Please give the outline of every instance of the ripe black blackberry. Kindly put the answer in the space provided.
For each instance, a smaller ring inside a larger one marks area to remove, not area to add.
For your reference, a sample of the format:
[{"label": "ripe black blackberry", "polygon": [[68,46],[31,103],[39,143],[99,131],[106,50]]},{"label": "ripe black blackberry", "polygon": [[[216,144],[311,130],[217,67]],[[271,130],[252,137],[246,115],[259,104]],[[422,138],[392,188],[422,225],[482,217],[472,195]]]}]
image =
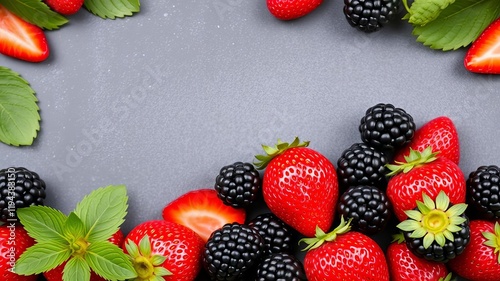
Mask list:
[{"label": "ripe black blackberry", "polygon": [[388,171],[385,165],[389,163],[388,157],[384,153],[373,148],[363,143],[355,143],[345,150],[343,152],[337,162],[337,174],[339,179],[339,183],[345,188],[352,186],[363,185],[372,185],[381,188],[385,188],[387,183],[386,176]]},{"label": "ripe black blackberry", "polygon": [[268,256],[260,263],[257,269],[257,276],[256,281],[275,281],[279,280],[294,281],[307,281],[303,267],[303,266],[299,260],[294,256],[290,254],[286,253],[277,253]]},{"label": "ripe black blackberry", "polygon": [[266,213],[258,216],[250,221],[247,225],[257,231],[264,241],[264,254],[267,255],[275,253],[289,252],[293,249],[291,245],[293,233],[292,229],[285,223],[275,215],[272,213]]},{"label": "ripe black blackberry", "polygon": [[401,0],[344,0],[344,7],[343,12],[349,24],[364,32],[373,32],[378,30],[391,21],[397,16]]},{"label": "ripe black blackberry", "polygon": [[0,221],[5,222],[9,220],[16,220],[17,218],[16,210],[19,208],[27,207],[31,205],[43,205],[46,195],[45,190],[46,186],[44,181],[40,178],[38,174],[23,167],[11,167],[9,168],[0,170]]},{"label": "ripe black blackberry", "polygon": [[352,228],[361,232],[369,235],[377,233],[383,230],[386,226],[390,218],[390,204],[386,195],[379,189],[373,186],[362,185],[348,188],[339,198],[338,211],[346,220],[351,219]]},{"label": "ripe black blackberry", "polygon": [[246,225],[237,223],[223,225],[223,227],[213,232],[205,245],[205,249],[203,255],[203,264],[205,269],[212,280],[241,280],[246,275],[252,274],[254,267],[259,263],[264,251],[264,242],[261,236],[253,229]]},{"label": "ripe black blackberry", "polygon": [[362,141],[367,144],[377,149],[393,151],[397,148],[401,147],[410,142],[414,135],[416,126],[411,115],[401,108],[397,108],[391,104],[386,104],[380,103],[367,110],[364,117],[362,117],[359,128]]},{"label": "ripe black blackberry", "polygon": [[474,208],[475,214],[478,218],[485,219],[500,219],[500,168],[494,164],[489,166],[480,166],[475,172],[471,172],[467,180],[467,186],[468,200],[471,206]]},{"label": "ripe black blackberry", "polygon": [[236,163],[229,165],[223,167],[216,178],[215,189],[217,192],[219,198],[226,204],[238,208],[243,208],[248,206],[254,202],[257,199],[261,189],[261,181],[259,173],[252,164],[248,163],[236,162]]}]

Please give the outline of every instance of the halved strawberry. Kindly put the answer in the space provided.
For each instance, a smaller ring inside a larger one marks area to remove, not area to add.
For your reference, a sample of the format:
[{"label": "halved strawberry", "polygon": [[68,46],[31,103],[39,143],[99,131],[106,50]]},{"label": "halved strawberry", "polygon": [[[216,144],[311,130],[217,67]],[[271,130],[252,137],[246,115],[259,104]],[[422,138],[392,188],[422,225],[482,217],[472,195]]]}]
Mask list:
[{"label": "halved strawberry", "polygon": [[165,206],[163,210],[163,216],[164,220],[178,223],[187,227],[194,231],[206,242],[212,233],[226,224],[235,222],[244,223],[246,218],[246,213],[244,209],[237,209],[230,206],[226,205],[218,198],[217,193],[214,189],[201,189],[188,192]]},{"label": "halved strawberry", "polygon": [[31,62],[40,62],[46,59],[49,55],[49,50],[47,41],[43,30],[37,26],[25,21],[4,7],[0,5],[0,53],[15,58]]},{"label": "halved strawberry", "polygon": [[467,52],[464,61],[465,68],[471,72],[491,74],[500,74],[500,18],[489,25],[473,43]]}]

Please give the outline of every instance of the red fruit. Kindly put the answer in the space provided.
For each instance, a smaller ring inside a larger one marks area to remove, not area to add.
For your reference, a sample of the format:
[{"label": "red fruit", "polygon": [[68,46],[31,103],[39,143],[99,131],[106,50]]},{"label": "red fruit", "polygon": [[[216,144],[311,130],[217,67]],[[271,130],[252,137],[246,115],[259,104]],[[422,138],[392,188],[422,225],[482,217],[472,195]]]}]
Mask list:
[{"label": "red fruit", "polygon": [[464,61],[465,68],[471,72],[491,74],[500,74],[500,48],[498,48],[498,44],[500,44],[500,19],[497,19],[485,29],[482,33],[472,44],[466,54]]},{"label": "red fruit", "polygon": [[409,250],[403,238],[393,242],[388,247],[386,253],[390,275],[392,281],[412,281],[416,280],[423,281],[437,281],[444,280],[449,273],[444,263],[431,262],[416,256]]},{"label": "red fruit", "polygon": [[304,257],[304,267],[308,281],[339,281],[352,280],[375,281],[389,281],[389,275],[388,266],[383,252],[379,245],[371,238],[359,232],[350,231],[349,221],[347,224],[342,220],[338,228],[327,234],[320,232],[316,233],[316,238],[307,238],[302,240],[310,245],[305,250],[309,250]]},{"label": "red fruit", "polygon": [[212,233],[226,224],[236,222],[243,224],[246,218],[246,213],[244,209],[237,209],[230,206],[226,205],[218,198],[217,193],[214,189],[201,189],[188,192],[170,203],[164,207],[162,215],[164,220],[174,222],[186,226],[194,231],[206,242]]},{"label": "red fruit", "polygon": [[[169,271],[170,274],[162,276],[166,281],[191,281],[195,279],[201,268],[201,258],[204,247],[204,243],[200,236],[190,229],[182,225],[173,222],[161,220],[151,220],[143,223],[135,227],[126,237],[125,242],[124,251],[131,255],[132,259],[140,280],[153,280],[154,276],[160,277],[158,273]],[[148,243],[139,243],[144,239],[150,242]],[[142,247],[145,244],[147,248]]]},{"label": "red fruit", "polygon": [[480,220],[472,220],[470,223],[470,242],[462,254],[451,260],[448,264],[451,270],[470,281],[496,281],[500,280],[500,223],[496,222]]},{"label": "red fruit", "polygon": [[426,148],[430,146],[434,152],[439,152],[439,157],[446,157],[454,162],[454,163],[459,164],[460,154],[460,150],[458,134],[455,126],[453,122],[450,118],[443,116],[431,120],[418,129],[410,143],[403,148],[395,155],[394,160],[396,162],[405,162],[405,157],[410,153],[410,149],[416,150],[421,152]]},{"label": "red fruit", "polygon": [[337,200],[339,195],[336,171],[332,163],[324,156],[316,151],[306,147],[309,142],[301,143],[297,137],[291,144],[281,142],[274,148],[263,146],[268,155],[255,157],[261,162],[256,164],[258,168],[266,168],[263,177],[263,184],[262,188],[264,200],[271,211],[283,221],[305,236],[311,237],[315,235],[316,226],[327,232],[332,224]]},{"label": "red fruit", "polygon": [[80,10],[84,2],[84,0],[44,0],[47,5],[54,11],[63,15],[70,15],[74,14]]},{"label": "red fruit", "polygon": [[[65,262],[53,269],[43,273],[44,278],[48,281],[62,281],[63,279],[63,271],[66,264],[66,262]],[[112,237],[107,240],[121,248],[123,245],[124,240],[124,236],[123,232],[119,229]],[[102,278],[92,271],[90,277],[90,281],[106,281],[106,279]]]},{"label": "red fruit", "polygon": [[23,227],[19,225],[8,223],[0,226],[0,280],[5,281],[34,281],[38,278],[36,275],[26,276],[17,275],[11,271],[14,267],[16,261],[23,252],[28,248],[34,245],[35,241],[31,238]]},{"label": "red fruit", "polygon": [[417,205],[416,201],[422,201],[422,194],[425,193],[434,201],[441,190],[449,197],[451,204],[465,203],[466,193],[466,181],[463,173],[457,165],[447,158],[439,156],[432,152],[432,149],[428,148],[421,153],[412,149],[407,162],[400,165],[388,165],[389,169],[393,170],[386,191],[388,197],[393,207],[394,214],[401,221],[405,220],[408,216],[403,211],[415,209]]},{"label": "red fruit", "polygon": [[45,35],[42,29],[37,26],[25,21],[4,7],[0,5],[0,53],[15,58],[31,62],[40,62],[46,59],[49,55],[49,49]]},{"label": "red fruit", "polygon": [[317,8],[324,0],[267,0],[267,5],[268,9],[272,15],[281,20],[292,20],[304,16],[308,14]]}]

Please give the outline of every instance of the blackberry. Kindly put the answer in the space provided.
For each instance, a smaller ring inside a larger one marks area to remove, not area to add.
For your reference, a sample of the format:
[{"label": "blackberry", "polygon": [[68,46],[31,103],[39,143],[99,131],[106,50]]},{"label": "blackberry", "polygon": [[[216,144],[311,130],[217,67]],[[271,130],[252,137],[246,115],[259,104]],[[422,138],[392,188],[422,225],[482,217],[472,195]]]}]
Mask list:
[{"label": "blackberry", "polygon": [[266,257],[259,265],[257,269],[257,276],[256,281],[274,281],[278,280],[295,281],[307,281],[305,274],[303,266],[299,260],[294,256],[290,254],[286,253],[276,253]]},{"label": "blackberry", "polygon": [[361,120],[359,130],[361,134],[361,138],[363,142],[377,149],[394,151],[397,148],[399,148],[410,142],[414,135],[416,127],[412,117],[401,108],[397,108],[391,104],[386,104],[380,103],[367,110],[365,115]]},{"label": "blackberry", "polygon": [[346,219],[352,219],[351,224],[353,228],[361,232],[369,235],[377,233],[383,230],[386,226],[390,218],[390,205],[387,197],[384,192],[373,186],[368,186],[364,185],[351,187],[340,196],[338,207],[338,212]]},{"label": "blackberry", "polygon": [[205,269],[212,280],[240,280],[246,275],[250,274],[254,268],[260,261],[263,254],[264,244],[262,237],[254,230],[246,225],[237,223],[225,224],[222,228],[213,232],[206,244],[203,256],[203,264]]},{"label": "blackberry", "polygon": [[340,184],[345,188],[352,186],[363,185],[371,185],[383,188],[387,185],[386,175],[388,171],[385,165],[390,162],[384,153],[373,148],[363,143],[357,143],[350,146],[348,149],[344,150],[337,162],[337,172]]},{"label": "blackberry", "polygon": [[475,171],[470,173],[469,177],[467,180],[467,185],[468,199],[470,204],[474,209],[475,213],[479,218],[486,219],[500,219],[500,168],[494,164],[489,166],[481,166]]},{"label": "blackberry", "polygon": [[248,163],[237,162],[233,164],[225,166],[220,170],[219,174],[216,178],[215,190],[217,191],[218,197],[226,204],[238,208],[243,208],[248,206],[254,202],[257,199],[261,189],[261,181],[259,173],[252,164]]},{"label": "blackberry", "polygon": [[248,225],[249,226],[258,232],[260,236],[264,239],[264,254],[266,255],[275,253],[290,252],[292,249],[291,243],[292,239],[292,229],[285,223],[275,215],[272,213],[266,213],[258,216],[249,222]]},{"label": "blackberry", "polygon": [[46,194],[45,190],[46,186],[44,181],[40,178],[38,174],[23,167],[11,167],[9,168],[0,170],[0,221],[5,222],[12,220],[17,220],[16,209],[30,206],[31,205],[43,205]]},{"label": "blackberry", "polygon": [[343,12],[349,24],[364,32],[372,32],[380,30],[383,26],[393,20],[397,16],[401,0],[344,0],[344,7]]}]

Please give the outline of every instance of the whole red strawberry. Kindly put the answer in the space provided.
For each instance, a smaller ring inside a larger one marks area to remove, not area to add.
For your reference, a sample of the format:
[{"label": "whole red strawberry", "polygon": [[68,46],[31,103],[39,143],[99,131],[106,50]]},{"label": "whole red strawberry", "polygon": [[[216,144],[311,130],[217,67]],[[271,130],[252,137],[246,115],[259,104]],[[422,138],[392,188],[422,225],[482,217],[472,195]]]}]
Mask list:
[{"label": "whole red strawberry", "polygon": [[204,243],[200,236],[190,229],[182,225],[172,222],[161,220],[154,220],[143,222],[130,231],[125,240],[124,251],[129,254],[136,269],[138,276],[138,280],[160,280],[191,281],[195,279],[201,268],[201,260]]},{"label": "whole red strawberry", "polygon": [[397,162],[397,165],[387,165],[392,172],[388,175],[392,176],[389,180],[386,192],[389,199],[393,207],[394,214],[401,221],[405,220],[408,216],[403,211],[415,209],[417,206],[417,201],[421,201],[423,193],[427,194],[434,201],[440,191],[444,191],[449,198],[452,204],[464,203],[466,196],[466,180],[463,173],[460,169],[457,164],[445,157],[440,157],[438,153],[434,153],[430,147],[421,152],[412,149],[404,162]]},{"label": "whole red strawberry", "polygon": [[386,253],[390,275],[392,281],[412,281],[416,280],[423,281],[435,281],[446,280],[449,273],[444,263],[431,262],[416,256],[411,252],[404,241],[404,236],[401,234],[395,236],[396,239],[388,246]]},{"label": "whole red strawberry", "polygon": [[8,223],[0,226],[0,280],[5,281],[35,281],[38,277],[34,275],[28,276],[23,276],[13,273],[15,263],[21,254],[28,248],[34,245],[35,241],[30,237],[24,228],[20,225],[12,223]]},{"label": "whole red strawberry", "polygon": [[47,5],[54,11],[63,15],[70,15],[74,14],[80,10],[84,2],[84,0],[44,0]]},{"label": "whole red strawberry", "polygon": [[498,222],[479,220],[472,220],[470,223],[471,240],[463,253],[448,263],[450,269],[459,275],[471,281],[496,281],[500,280],[500,223]]},{"label": "whole red strawberry", "polygon": [[324,0],[267,0],[267,5],[268,9],[272,15],[281,20],[291,20],[299,18],[308,14],[317,8]]},{"label": "whole red strawberry", "polygon": [[255,156],[261,162],[255,163],[258,168],[265,168],[262,188],[264,200],[271,211],[286,223],[305,236],[311,237],[315,235],[317,226],[325,231],[329,230],[332,224],[339,191],[336,171],[333,165],[325,156],[314,150],[306,147],[308,142],[301,143],[296,137],[291,144],[279,141],[277,147],[262,146],[268,155]]},{"label": "whole red strawberry", "polygon": [[331,232],[326,234],[322,231],[319,228],[315,238],[305,238],[300,240],[310,245],[304,250],[308,250],[304,258],[304,267],[308,281],[339,281],[352,280],[375,281],[389,281],[389,274],[387,262],[383,252],[379,245],[372,239],[364,234],[350,230],[350,222],[346,222],[342,219],[340,225]]},{"label": "whole red strawberry", "polygon": [[459,164],[460,156],[460,150],[458,132],[452,120],[444,115],[431,120],[426,123],[416,131],[414,136],[410,143],[403,148],[395,155],[394,160],[399,162],[403,162],[406,156],[410,153],[410,149],[416,150],[421,152],[425,149],[430,146],[434,152],[439,151],[439,156],[448,158],[454,162],[454,163]]}]

